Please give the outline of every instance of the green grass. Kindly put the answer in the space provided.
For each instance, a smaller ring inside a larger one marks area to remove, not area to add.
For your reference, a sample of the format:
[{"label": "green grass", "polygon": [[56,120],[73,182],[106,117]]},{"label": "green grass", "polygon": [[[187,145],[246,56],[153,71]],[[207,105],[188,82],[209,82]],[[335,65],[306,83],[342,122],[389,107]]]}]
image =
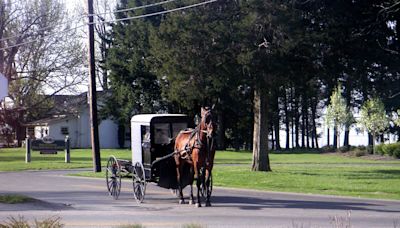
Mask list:
[{"label": "green grass", "polygon": [[22,195],[10,194],[0,194],[0,203],[11,204],[24,203],[33,201],[33,199]]},{"label": "green grass", "polygon": [[216,156],[216,162],[221,157],[228,163],[233,163],[238,158],[244,159],[235,166],[223,165],[216,165],[214,169],[214,185],[219,186],[274,191],[309,193],[362,197],[372,198],[395,199],[400,200],[400,160],[378,161],[362,158],[353,158],[331,154],[301,153],[290,154],[270,153],[270,163],[272,168],[272,172],[250,172],[251,153],[235,152],[225,152]]},{"label": "green grass", "polygon": [[[13,148],[11,149],[0,149],[0,171],[10,171],[33,170],[63,169],[84,168],[89,168],[93,167],[92,158],[92,154],[90,149],[77,149],[71,150],[71,163],[64,163],[64,152],[60,152],[56,155],[42,155],[37,152],[31,152],[31,163],[25,163],[25,150],[21,148]],[[106,164],[107,160],[110,155],[114,155],[119,158],[124,159],[131,159],[131,154],[130,150],[122,150],[102,149],[101,152],[101,161],[103,166]]]},{"label": "green grass", "polygon": [[[390,160],[378,161],[361,158],[348,157],[332,154],[319,154],[314,152],[306,153],[297,152],[293,153],[270,153],[270,162],[273,172],[251,172],[250,168],[252,156],[251,152],[218,151],[215,158],[214,179],[214,185],[227,187],[289,192],[310,193],[390,199],[400,199],[400,160]],[[56,155],[39,155],[36,151],[32,157],[32,161],[29,165],[24,163],[24,149],[0,149],[0,171],[12,171],[34,169],[56,169],[87,168],[92,167],[91,150],[71,150],[71,164],[64,164],[63,153]],[[109,155],[114,154],[117,158],[130,159],[132,153],[128,150],[101,150],[103,168]],[[103,173],[84,172],[76,175],[105,178]]]}]

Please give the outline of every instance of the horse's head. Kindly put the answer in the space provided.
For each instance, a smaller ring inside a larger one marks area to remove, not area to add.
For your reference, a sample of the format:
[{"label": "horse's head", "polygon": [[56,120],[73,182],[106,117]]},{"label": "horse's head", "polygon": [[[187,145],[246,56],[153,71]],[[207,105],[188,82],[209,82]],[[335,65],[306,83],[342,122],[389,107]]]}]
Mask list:
[{"label": "horse's head", "polygon": [[206,133],[207,137],[207,138],[211,138],[214,136],[216,128],[216,123],[214,120],[212,113],[212,108],[206,107],[202,107],[201,110],[201,119],[200,126],[202,130]]}]

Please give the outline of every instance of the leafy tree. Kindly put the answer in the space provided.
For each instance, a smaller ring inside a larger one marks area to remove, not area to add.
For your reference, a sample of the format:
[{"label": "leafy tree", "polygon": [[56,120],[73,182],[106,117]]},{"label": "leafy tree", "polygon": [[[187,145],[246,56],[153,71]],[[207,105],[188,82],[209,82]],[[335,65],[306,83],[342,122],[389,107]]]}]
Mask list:
[{"label": "leafy tree", "polygon": [[398,111],[397,109],[396,118],[394,120],[395,126],[396,124],[399,128],[400,126],[400,108]]},{"label": "leafy tree", "polygon": [[360,115],[360,117],[358,123],[362,125],[364,129],[366,129],[372,135],[373,139],[373,146],[375,145],[375,141],[377,136],[385,131],[389,125],[388,119],[386,115],[385,108],[383,102],[378,98],[373,98],[366,101],[361,108]]},{"label": "leafy tree", "polygon": [[[333,92],[330,98],[330,103],[328,107],[327,108],[326,116],[325,117],[326,125],[330,127],[334,127],[336,130],[336,137],[338,137],[345,126],[352,121],[353,118],[350,110],[346,103],[346,102],[342,95],[341,87],[342,86],[338,85]],[[339,146],[337,145],[333,145],[337,148]]]},{"label": "leafy tree", "polygon": [[[52,106],[48,100],[49,96],[61,93],[76,93],[76,86],[82,83],[85,77],[82,61],[84,57],[83,46],[71,22],[72,16],[68,14],[62,0],[40,0],[16,2],[5,0],[0,0],[0,70],[9,80],[9,97],[12,101],[13,107],[4,111],[4,119],[12,119],[8,123],[16,133],[16,137],[19,142],[25,138],[24,123],[43,117]],[[13,118],[5,118],[10,115]]]}]

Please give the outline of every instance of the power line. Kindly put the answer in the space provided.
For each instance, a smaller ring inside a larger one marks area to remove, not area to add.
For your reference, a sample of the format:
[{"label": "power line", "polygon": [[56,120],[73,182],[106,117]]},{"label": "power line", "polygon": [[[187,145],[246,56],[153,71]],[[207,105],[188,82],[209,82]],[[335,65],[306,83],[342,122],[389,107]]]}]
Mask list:
[{"label": "power line", "polygon": [[211,0],[203,2],[194,4],[188,6],[180,7],[174,9],[162,11],[157,12],[143,15],[129,17],[118,19],[107,21],[103,22],[106,23],[110,23],[122,21],[134,19],[144,18],[147,17],[159,15],[173,12],[186,9],[197,7],[203,5],[204,5],[218,1],[219,0]]},{"label": "power line", "polygon": [[[102,15],[118,13],[123,12],[131,11],[135,10],[140,9],[161,5],[176,1],[177,0],[167,0],[161,2],[149,4],[146,5],[129,8],[117,10],[109,12],[104,12],[92,14],[83,14],[79,15],[79,17],[72,20],[69,20],[65,22],[60,23],[56,25],[49,26],[41,28],[38,29],[37,32],[42,31],[53,28],[60,25],[67,24],[68,24],[74,21],[79,21],[84,18],[91,15],[95,16]],[[22,35],[15,35],[13,36],[0,39],[0,42],[3,41],[17,38]]]},{"label": "power line", "polygon": [[124,9],[117,10],[110,12],[95,13],[95,15],[101,15],[117,13],[130,11],[140,9],[146,8],[154,6],[161,5],[176,1],[177,0],[165,0],[167,1],[157,2],[159,3],[154,3],[146,5],[140,6]]},{"label": "power line", "polygon": [[[129,17],[112,20],[101,22],[104,23],[112,23],[116,22],[129,20],[143,18],[148,17],[165,14],[175,12],[181,10],[197,7],[203,5],[204,5],[218,1],[219,0],[210,0],[203,2],[194,4],[182,7],[179,7],[174,9],[161,11],[153,13],[136,16]],[[92,22],[94,23],[88,23],[58,32],[52,33],[44,36],[39,39],[43,39],[57,34],[61,34],[67,32],[83,27],[90,24],[96,24],[96,22]],[[0,48],[1,51],[15,47],[17,47],[32,43],[38,41],[36,40],[33,40],[25,42],[18,44],[17,44],[2,48]]]}]

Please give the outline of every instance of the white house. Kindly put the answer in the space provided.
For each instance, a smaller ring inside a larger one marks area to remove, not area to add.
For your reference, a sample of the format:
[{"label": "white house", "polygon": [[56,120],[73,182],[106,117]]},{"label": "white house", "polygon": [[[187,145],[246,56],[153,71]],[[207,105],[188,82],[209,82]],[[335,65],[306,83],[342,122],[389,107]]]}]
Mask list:
[{"label": "white house", "polygon": [[[55,105],[57,110],[52,113],[51,117],[35,121],[27,124],[27,135],[32,138],[42,138],[46,136],[56,139],[64,139],[67,135],[70,139],[70,145],[74,148],[91,148],[90,118],[89,107],[87,103],[87,97],[85,93],[77,96],[55,96]],[[105,120],[101,120],[99,126],[99,136],[100,148],[119,148],[118,137],[118,126],[112,119],[107,119]],[[130,129],[128,126],[125,135],[125,147],[130,147]]]}]

